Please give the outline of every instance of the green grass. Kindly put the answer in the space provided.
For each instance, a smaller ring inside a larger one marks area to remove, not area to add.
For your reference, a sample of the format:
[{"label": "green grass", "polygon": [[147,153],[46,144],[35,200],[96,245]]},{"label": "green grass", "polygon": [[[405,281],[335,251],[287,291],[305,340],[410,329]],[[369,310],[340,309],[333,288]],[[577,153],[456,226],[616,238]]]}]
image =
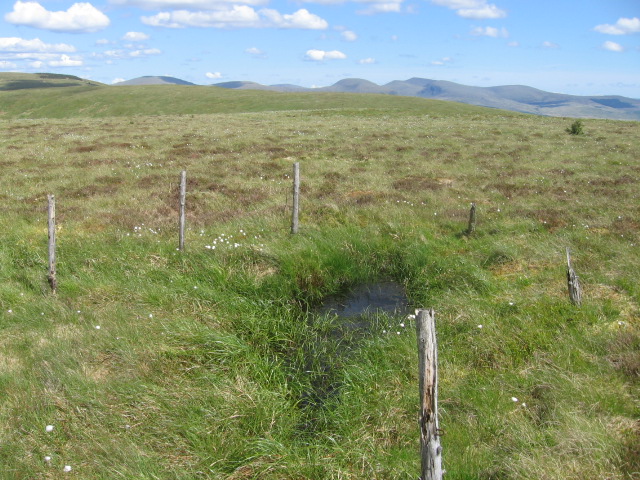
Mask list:
[{"label": "green grass", "polygon": [[[417,355],[412,321],[379,315],[368,331],[339,336],[339,319],[314,319],[308,311],[325,297],[361,282],[384,278],[403,283],[414,307],[435,307],[439,341],[441,426],[445,468],[449,479],[638,479],[640,340],[638,152],[638,123],[585,120],[585,136],[567,135],[566,121],[414,99],[356,95],[292,95],[207,89],[189,97],[181,87],[86,87],[2,93],[0,131],[1,180],[0,305],[0,479],[62,478],[64,465],[72,466],[68,478],[105,479],[415,479],[419,473]],[[52,192],[57,197],[59,293],[54,298],[47,290],[46,196]],[[292,163],[302,164],[301,234],[288,234]],[[188,171],[186,252],[177,252],[178,182],[181,169]],[[582,308],[571,306],[566,291],[564,247],[571,247],[573,263],[585,290]],[[471,201],[479,207],[476,233],[464,235]]]}]

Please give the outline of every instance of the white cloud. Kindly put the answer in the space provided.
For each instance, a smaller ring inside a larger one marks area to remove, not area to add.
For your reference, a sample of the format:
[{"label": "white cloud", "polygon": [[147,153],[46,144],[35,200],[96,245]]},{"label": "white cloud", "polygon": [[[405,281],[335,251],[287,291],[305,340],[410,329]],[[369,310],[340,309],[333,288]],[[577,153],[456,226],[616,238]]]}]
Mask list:
[{"label": "white cloud", "polygon": [[112,5],[136,7],[151,10],[160,10],[164,9],[187,10],[198,11],[207,10],[218,10],[222,8],[226,5],[239,3],[245,5],[251,5],[256,6],[269,4],[268,0],[109,0]]},{"label": "white cloud", "polygon": [[328,23],[323,19],[305,9],[301,9],[291,14],[281,14],[275,10],[267,9],[255,10],[251,7],[244,5],[235,5],[230,9],[207,12],[192,12],[185,10],[181,10],[170,12],[162,12],[150,17],[142,17],[142,22],[148,25],[157,27],[174,28],[198,27],[205,28],[268,28],[303,29],[328,29]]},{"label": "white cloud", "polygon": [[516,41],[513,41],[506,44],[510,47],[519,47],[520,45],[520,43]]},{"label": "white cloud", "polygon": [[98,45],[108,45],[112,43],[110,40],[106,39],[100,39],[95,42],[97,46]]},{"label": "white cloud", "polygon": [[121,50],[109,50],[104,52],[104,56],[111,58],[127,59],[128,58],[137,58],[149,56],[154,55],[158,55],[162,53],[162,51],[158,49],[149,49],[129,50],[131,51],[119,49]]},{"label": "white cloud", "polygon": [[208,78],[211,79],[219,79],[223,77],[222,73],[218,72],[210,73],[212,72],[208,72],[204,75]]},{"label": "white cloud", "polygon": [[72,53],[76,51],[75,47],[64,43],[56,44],[48,44],[43,42],[38,38],[28,40],[16,37],[0,37],[0,52],[25,52],[54,53]]},{"label": "white cloud", "polygon": [[68,10],[53,12],[48,11],[38,3],[29,1],[26,2],[18,1],[13,5],[13,11],[5,15],[5,20],[11,24],[29,26],[35,28],[59,32],[85,33],[99,31],[109,26],[110,22],[108,17],[89,3],[75,3]]},{"label": "white cloud", "polygon": [[124,78],[117,78],[113,79],[111,83],[114,84],[122,82],[126,81],[125,80]]},{"label": "white cloud", "polygon": [[553,49],[557,49],[561,47],[557,44],[553,42],[549,41],[544,41],[542,45],[545,48]]},{"label": "white cloud", "polygon": [[147,34],[140,32],[128,32],[123,36],[123,40],[139,42],[147,40],[150,38]]},{"label": "white cloud", "polygon": [[361,3],[364,3],[368,5],[367,9],[357,11],[358,14],[368,15],[380,13],[396,13],[401,11],[401,5],[404,0],[357,0]]},{"label": "white cloud", "polygon": [[69,55],[61,55],[59,60],[55,60],[48,62],[49,66],[56,67],[73,67],[82,66],[83,64],[82,60],[75,60],[68,56]]},{"label": "white cloud", "polygon": [[490,19],[505,18],[508,14],[494,4],[490,4],[485,0],[431,0],[431,2],[437,5],[446,7],[453,10],[456,10],[456,14],[464,18],[483,19]]},{"label": "white cloud", "polygon": [[252,47],[247,49],[244,52],[255,57],[260,58],[266,58],[266,53],[260,49],[256,47]]},{"label": "white cloud", "polygon": [[347,57],[344,53],[336,50],[331,51],[327,51],[312,49],[306,52],[305,58],[312,61],[320,61],[336,59],[346,59]]},{"label": "white cloud", "polygon": [[322,30],[328,28],[328,23],[323,19],[305,9],[301,9],[289,15],[288,14],[282,15],[275,10],[269,9],[262,9],[259,13],[265,16],[268,20],[267,24],[277,28],[290,28],[303,29]]},{"label": "white cloud", "polygon": [[509,36],[508,31],[504,28],[499,29],[492,27],[475,27],[471,32],[472,35],[479,36],[486,36],[494,38],[503,37],[501,38],[506,38]]},{"label": "white cloud", "polygon": [[632,18],[625,18],[623,17],[618,19],[618,21],[614,25],[606,24],[597,25],[594,30],[601,33],[612,35],[623,35],[627,34],[640,33],[640,18],[636,17]]},{"label": "white cloud", "polygon": [[623,52],[625,48],[621,45],[615,42],[611,41],[607,41],[603,43],[602,48],[609,51],[618,52]]},{"label": "white cloud", "polygon": [[6,70],[10,69],[14,69],[17,68],[17,64],[7,61],[0,61],[0,69]]},{"label": "white cloud", "polygon": [[432,61],[431,64],[431,65],[438,66],[443,66],[447,64],[452,62],[454,60],[450,57],[444,57],[439,60]]},{"label": "white cloud", "polygon": [[346,30],[341,33],[342,38],[346,41],[351,41],[349,42],[355,41],[359,38],[358,37],[356,33],[352,31]]},{"label": "white cloud", "polygon": [[42,67],[44,64],[44,62],[40,61],[34,61],[34,62],[29,63],[30,67],[37,69],[42,68]]},{"label": "white cloud", "polygon": [[142,22],[148,25],[157,27],[174,28],[199,27],[204,28],[231,28],[254,27],[258,24],[260,20],[259,16],[255,10],[248,6],[234,6],[229,10],[225,10],[214,12],[192,12],[185,10],[179,10],[171,12],[162,12],[150,17],[141,17]]},{"label": "white cloud", "polygon": [[375,59],[370,57],[368,58],[362,59],[358,61],[359,64],[364,65],[374,64],[377,63]]}]

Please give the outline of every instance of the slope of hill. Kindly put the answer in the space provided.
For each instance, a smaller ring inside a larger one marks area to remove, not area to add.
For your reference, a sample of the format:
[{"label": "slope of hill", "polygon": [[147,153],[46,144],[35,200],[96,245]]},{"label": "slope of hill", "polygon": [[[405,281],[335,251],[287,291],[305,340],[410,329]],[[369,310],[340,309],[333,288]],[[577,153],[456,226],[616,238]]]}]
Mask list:
[{"label": "slope of hill", "polygon": [[[434,115],[444,115],[465,112],[473,114],[483,112],[483,108],[457,103],[384,95],[349,95],[341,93],[319,92],[286,93],[254,90],[234,90],[204,86],[162,85],[144,85],[144,86],[44,88],[4,92],[0,98],[0,118],[53,118],[125,116],[222,113],[298,110],[315,110],[340,109],[357,112],[365,111],[412,112]],[[503,115],[507,113],[495,110],[486,114]]]},{"label": "slope of hill", "polygon": [[127,85],[131,86],[148,85],[195,85],[195,84],[184,80],[173,77],[165,76],[144,76],[133,79],[121,82],[114,83],[113,86],[123,86]]},{"label": "slope of hill", "polygon": [[22,73],[4,72],[0,74],[0,91],[8,91],[28,89],[74,87],[87,86],[96,87],[105,85],[100,83],[80,78],[76,76],[68,75],[46,73],[28,74]]}]

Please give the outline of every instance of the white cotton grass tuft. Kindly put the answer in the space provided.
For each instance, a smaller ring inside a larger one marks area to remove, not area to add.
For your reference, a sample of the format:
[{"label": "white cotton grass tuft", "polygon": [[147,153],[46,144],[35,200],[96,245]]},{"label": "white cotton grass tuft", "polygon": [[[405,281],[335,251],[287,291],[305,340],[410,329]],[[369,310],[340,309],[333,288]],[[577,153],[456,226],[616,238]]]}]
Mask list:
[{"label": "white cotton grass tuft", "polygon": [[45,456],[44,459],[44,461],[48,463],[51,462],[52,459],[51,456]]},{"label": "white cotton grass tuft", "polygon": [[511,397],[512,402],[518,402],[518,398],[516,397]]},{"label": "white cotton grass tuft", "polygon": [[72,469],[73,468],[69,465],[65,465],[63,469],[64,472],[70,472]]},{"label": "white cotton grass tuft", "polygon": [[54,428],[54,426],[52,425],[48,425],[45,427],[45,431],[48,432],[52,432]]}]

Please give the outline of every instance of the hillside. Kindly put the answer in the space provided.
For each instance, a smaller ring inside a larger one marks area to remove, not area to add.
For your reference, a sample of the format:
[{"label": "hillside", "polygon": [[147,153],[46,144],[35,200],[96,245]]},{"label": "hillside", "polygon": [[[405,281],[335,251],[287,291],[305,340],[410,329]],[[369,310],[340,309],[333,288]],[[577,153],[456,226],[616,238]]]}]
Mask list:
[{"label": "hillside", "polygon": [[[51,74],[0,74],[0,90],[15,92],[14,96],[0,96],[0,104],[5,115],[31,116],[30,115],[59,116],[64,115],[55,104],[62,102],[62,112],[69,106],[69,114],[74,111],[87,115],[87,110],[93,110],[98,115],[115,115],[152,113],[158,100],[169,104],[156,106],[163,113],[201,113],[239,109],[243,104],[250,108],[279,110],[283,108],[304,109],[308,103],[322,108],[346,103],[365,108],[370,104],[374,105],[388,103],[380,98],[342,99],[328,94],[343,93],[411,97],[473,105],[537,115],[624,120],[640,120],[640,100],[616,96],[575,96],[547,92],[524,86],[474,87],[449,82],[415,78],[404,81],[394,81],[381,86],[363,79],[344,79],[331,86],[311,89],[292,85],[276,85],[266,86],[255,82],[235,81],[214,84],[215,90],[223,89],[244,92],[238,97],[233,95],[226,97],[218,92],[206,92],[204,88],[174,77],[146,76],[115,84],[118,89],[125,87],[173,87],[186,86],[200,89],[192,92],[175,91],[184,105],[179,105],[168,91],[138,91],[142,98],[132,101],[129,92],[94,91],[91,87],[106,86],[76,77]],[[294,94],[306,93],[306,97],[294,96],[249,96],[249,91]],[[218,103],[221,98],[229,98],[230,104],[227,108]],[[54,87],[68,87],[56,93],[44,91]],[[211,103],[217,104],[214,110],[207,110],[204,104]],[[314,99],[312,95],[324,95]]]},{"label": "hillside", "polygon": [[174,77],[162,76],[145,76],[137,78],[112,84],[112,86],[138,85],[195,85],[195,84]]},{"label": "hillside", "polygon": [[[418,364],[415,320],[405,309],[434,308],[438,338],[440,433],[447,480],[635,480],[640,469],[640,283],[640,169],[638,123],[606,120],[585,120],[583,136],[566,133],[572,121],[407,96],[324,92],[286,93],[173,85],[101,87],[81,86],[0,91],[0,238],[0,480],[78,478],[84,480],[405,480],[419,477]],[[362,317],[340,317],[351,293],[386,284],[399,311],[368,311]],[[48,278],[48,195],[55,195],[57,292],[52,294]],[[302,178],[299,234],[291,235],[292,168],[298,162]],[[187,172],[185,250],[178,251],[179,185],[182,170]],[[567,296],[566,248],[583,289],[582,304],[572,304]],[[471,202],[477,206],[476,230],[467,232]]]},{"label": "hillside", "polygon": [[89,86],[93,87],[104,86],[104,84],[80,78],[75,76],[58,74],[44,73],[31,74],[2,72],[0,75],[0,92],[28,89],[55,88],[74,87],[85,87]]},{"label": "hillside", "polygon": [[126,116],[224,113],[345,108],[358,110],[363,109],[374,111],[381,109],[402,112],[406,111],[429,112],[433,114],[457,112],[480,112],[484,109],[461,104],[429,100],[383,95],[366,96],[324,92],[283,93],[279,92],[254,90],[234,90],[201,86],[165,85],[145,85],[141,86],[95,87],[81,87],[25,89],[5,92],[0,95],[0,118],[52,118]]}]

